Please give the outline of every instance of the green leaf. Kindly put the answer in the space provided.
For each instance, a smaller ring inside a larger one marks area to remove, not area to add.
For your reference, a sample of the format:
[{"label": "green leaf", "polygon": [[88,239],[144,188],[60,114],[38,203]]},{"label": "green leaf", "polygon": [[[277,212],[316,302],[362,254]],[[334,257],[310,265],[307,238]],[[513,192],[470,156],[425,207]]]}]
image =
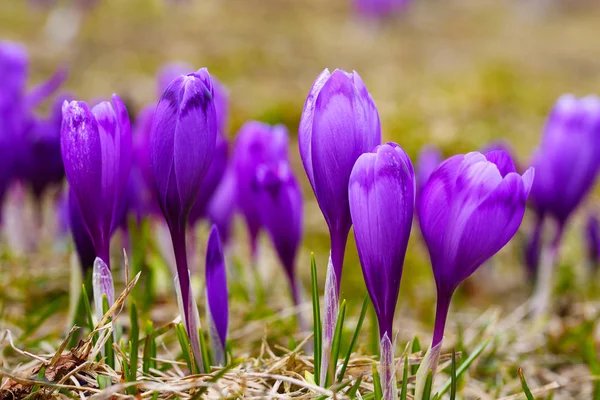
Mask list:
[{"label": "green leaf", "polygon": [[365,318],[368,307],[368,302],[369,300],[368,295],[366,295],[362,305],[361,311],[357,325],[349,346],[347,354],[342,367],[338,376],[338,382],[341,382],[344,377],[352,352],[360,334],[361,329]]},{"label": "green leaf", "polygon": [[[475,350],[459,367],[456,372],[456,377],[455,381],[458,381],[462,375],[466,372],[469,367],[474,361],[485,349],[488,345],[492,339],[487,339],[479,345]],[[452,379],[449,379],[438,393],[438,397],[440,398],[451,388],[452,384]]]},{"label": "green leaf", "polygon": [[176,327],[176,333],[182,352],[182,356],[188,367],[188,370],[193,374],[195,373],[196,369],[192,362],[193,358],[192,352],[190,351],[191,347],[188,336],[183,323],[179,323]]},{"label": "green leaf", "polygon": [[[421,351],[420,341],[419,340],[417,336],[416,335],[413,339],[411,347],[411,354],[414,354]],[[413,365],[411,368],[411,375],[415,375],[418,371],[419,365]]]},{"label": "green leaf", "polygon": [[518,373],[524,393],[527,399],[528,400],[535,400],[535,399],[529,388],[527,384],[521,368],[519,366],[518,371]]},{"label": "green leaf", "polygon": [[143,373],[148,374],[150,369],[155,367],[153,359],[152,361],[153,353],[153,348],[156,348],[155,341],[155,334],[153,324],[149,319],[146,323],[146,336],[144,345],[143,356]]},{"label": "green leaf", "polygon": [[331,358],[331,362],[329,367],[330,371],[327,375],[326,382],[326,387],[328,387],[334,379],[338,361],[339,355],[340,344],[342,339],[343,333],[343,326],[345,317],[346,307],[346,300],[343,300],[340,307],[337,320],[336,327],[333,338],[332,343]]},{"label": "green leaf", "polygon": [[431,396],[432,387],[433,381],[433,372],[429,369],[427,376],[424,387],[422,400],[430,400]]},{"label": "green leaf", "polygon": [[111,386],[112,383],[111,378],[105,375],[98,375],[97,377],[97,381],[99,389],[102,390],[103,390]]},{"label": "green leaf", "polygon": [[452,354],[451,375],[451,383],[450,400],[456,400],[457,384],[457,380],[456,373],[457,375],[456,366],[456,354],[455,349],[453,349]]},{"label": "green leaf", "polygon": [[[130,317],[131,322],[130,339],[130,352],[129,356],[130,360],[130,366],[129,371],[130,373],[128,381],[131,382],[135,382],[137,379],[138,351],[139,351],[139,329],[137,308],[135,302],[132,302],[131,306]],[[138,391],[134,388],[136,393]]]},{"label": "green leaf", "polygon": [[[113,369],[115,369],[115,358],[113,346],[114,340],[114,335],[110,334],[105,344],[105,354],[106,364],[110,366]],[[103,313],[105,314],[109,311],[110,307],[105,293],[102,297]],[[112,321],[112,317],[108,317],[108,322]],[[113,327],[114,330],[114,324]]]},{"label": "green leaf", "polygon": [[409,356],[405,350],[403,373],[401,392],[400,399],[401,400],[405,400],[407,399],[408,391],[408,372],[410,367],[408,362],[409,360]]},{"label": "green leaf", "polygon": [[362,375],[358,377],[358,378],[354,384],[347,393],[347,396],[351,398],[351,399],[355,399],[361,383],[362,381]]},{"label": "green leaf", "polygon": [[382,390],[380,377],[378,373],[377,368],[375,364],[374,363],[372,367],[372,371],[374,390],[374,395],[376,400],[382,400],[383,398],[383,394]]},{"label": "green leaf", "polygon": [[203,369],[205,373],[210,373],[211,369],[210,370],[211,360],[211,354],[206,343],[206,341],[203,332],[201,328],[199,328],[199,334],[200,346],[202,357]]},{"label": "green leaf", "polygon": [[[238,364],[232,363],[231,363],[226,366],[215,373],[208,382],[209,383],[214,383],[216,382],[237,365]],[[208,387],[202,387],[197,393],[198,397],[204,394],[208,389]]]},{"label": "green leaf", "polygon": [[[38,381],[45,381],[45,374],[46,368],[45,366],[41,366],[37,376]],[[38,391],[40,387],[39,385],[35,385],[31,390],[31,393],[34,393]]]},{"label": "green leaf", "polygon": [[311,279],[312,291],[311,289],[312,296],[313,322],[314,357],[314,376],[316,384],[319,385],[320,369],[322,353],[322,329],[321,324],[319,292],[318,286],[316,265],[314,253],[311,253]]}]

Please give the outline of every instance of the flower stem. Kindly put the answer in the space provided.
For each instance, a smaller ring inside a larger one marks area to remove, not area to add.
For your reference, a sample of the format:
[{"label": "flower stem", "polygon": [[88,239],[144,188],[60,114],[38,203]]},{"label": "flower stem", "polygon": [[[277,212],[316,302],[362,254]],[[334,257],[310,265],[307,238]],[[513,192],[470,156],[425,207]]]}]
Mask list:
[{"label": "flower stem", "polygon": [[448,295],[438,290],[437,298],[436,313],[433,338],[431,347],[433,348],[441,344],[443,340],[444,333],[447,317],[452,296],[452,292]]},{"label": "flower stem", "polygon": [[543,317],[548,312],[552,290],[553,282],[554,266],[556,263],[564,229],[564,222],[561,222],[557,225],[555,234],[550,246],[542,251],[542,256],[537,278],[535,291],[532,298],[531,305],[532,315],[537,318]]}]

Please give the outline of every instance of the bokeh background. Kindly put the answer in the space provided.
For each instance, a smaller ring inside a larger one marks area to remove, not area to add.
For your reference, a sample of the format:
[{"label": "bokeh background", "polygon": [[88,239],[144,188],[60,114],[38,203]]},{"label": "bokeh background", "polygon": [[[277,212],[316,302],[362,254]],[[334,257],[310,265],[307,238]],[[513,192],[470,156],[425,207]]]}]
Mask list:
[{"label": "bokeh background", "polygon": [[[65,89],[81,100],[105,99],[114,92],[126,99],[132,115],[157,98],[156,71],[166,62],[185,61],[199,68],[205,66],[226,85],[230,93],[231,115],[228,132],[231,140],[240,126],[249,119],[285,124],[291,133],[291,159],[305,191],[305,246],[298,262],[298,272],[309,286],[309,252],[315,251],[320,272],[324,275],[329,245],[327,229],[305,176],[297,149],[297,129],[305,98],[314,79],[325,67],[359,71],[380,112],[384,139],[401,144],[415,162],[419,149],[430,142],[441,147],[446,156],[476,150],[500,138],[513,145],[518,163],[526,164],[539,139],[547,113],[558,96],[568,91],[580,96],[600,92],[600,2],[579,0],[415,0],[398,15],[375,20],[357,14],[350,0],[214,0],[183,1],[141,0],[99,0],[93,5],[82,6],[82,1],[59,1],[49,6],[43,1],[4,0],[0,2],[0,38],[24,43],[31,55],[30,83],[38,83],[63,64],[71,71]],[[521,234],[462,288],[463,305],[480,311],[494,304],[510,310],[530,294],[519,254],[530,222],[527,216]],[[428,256],[415,223],[405,267],[398,314],[418,317],[426,325],[433,321],[435,291]],[[343,296],[359,305],[365,291],[355,248],[350,238],[343,281]],[[580,223],[575,223],[561,258],[576,269],[582,266]],[[275,261],[266,241],[263,259]],[[244,262],[245,243],[240,239],[241,258]],[[243,238],[244,230],[239,220],[239,238]],[[406,335],[416,333],[412,326]]]}]

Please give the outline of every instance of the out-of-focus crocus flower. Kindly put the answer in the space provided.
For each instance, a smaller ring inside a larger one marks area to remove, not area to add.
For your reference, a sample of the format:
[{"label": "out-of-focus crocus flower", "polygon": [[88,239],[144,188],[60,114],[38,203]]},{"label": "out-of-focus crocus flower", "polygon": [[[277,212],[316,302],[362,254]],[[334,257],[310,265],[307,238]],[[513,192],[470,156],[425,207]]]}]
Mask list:
[{"label": "out-of-focus crocus flower", "polygon": [[209,203],[207,209],[207,216],[210,222],[218,227],[222,243],[225,248],[229,244],[231,235],[231,226],[237,202],[236,198],[237,192],[235,174],[232,167],[229,166],[220,182]]},{"label": "out-of-focus crocus flower", "polygon": [[194,68],[190,65],[184,62],[171,62],[163,65],[158,72],[157,77],[157,92],[159,98],[167,88],[173,80],[181,76],[182,75],[186,75],[194,71]]},{"label": "out-of-focus crocus flower", "polygon": [[391,16],[403,12],[409,4],[411,0],[354,0],[355,8],[360,15],[366,18],[373,19],[379,19]]},{"label": "out-of-focus crocus flower", "polygon": [[546,312],[550,302],[553,271],[563,233],[569,218],[592,188],[597,177],[600,166],[600,98],[593,96],[579,98],[569,94],[559,97],[546,123],[540,145],[534,154],[532,163],[536,171],[536,177],[532,189],[533,205],[540,219],[551,217],[556,221],[556,228],[552,241],[547,249],[541,244],[539,267],[537,273],[536,287],[532,305],[535,314],[540,315]]},{"label": "out-of-focus crocus flower", "polygon": [[416,204],[418,207],[418,201],[422,190],[432,173],[443,160],[443,155],[438,147],[431,145],[427,145],[420,149],[417,159],[416,170]]},{"label": "out-of-focus crocus flower", "polygon": [[195,201],[205,175],[212,161],[216,143],[217,131],[216,116],[211,79],[207,69],[202,69],[194,73],[180,76],[172,81],[161,96],[154,117],[150,140],[150,158],[159,204],[170,231],[177,267],[176,287],[180,296],[181,314],[198,364],[202,366],[198,330],[197,308],[191,289],[186,249],[186,228],[190,211]]},{"label": "out-of-focus crocus flower", "polygon": [[68,218],[69,226],[81,268],[85,272],[92,268],[96,254],[92,240],[82,219],[77,200],[71,190],[69,190],[68,201]]},{"label": "out-of-focus crocus flower", "polygon": [[227,336],[229,315],[228,298],[228,292],[225,261],[217,227],[213,225],[209,236],[206,253],[205,275],[206,281],[206,309],[212,348],[217,365],[225,365],[225,349]]},{"label": "out-of-focus crocus flower", "polygon": [[545,219],[539,216],[536,216],[536,221],[533,230],[526,240],[524,251],[524,260],[526,268],[526,273],[530,283],[534,283],[537,278],[537,273],[541,255],[542,236]]},{"label": "out-of-focus crocus flower", "polygon": [[[350,174],[355,162],[361,154],[372,150],[381,143],[381,130],[378,112],[372,99],[358,73],[348,73],[339,69],[330,73],[327,68],[317,77],[306,99],[299,128],[299,148],[304,167],[320,208],[329,227],[331,246],[330,261],[327,274],[325,292],[325,309],[323,345],[326,352],[330,352],[339,306],[339,293],[344,255],[348,234],[352,223],[348,201],[348,185]],[[327,372],[329,357],[323,355],[321,369],[322,383]]]},{"label": "out-of-focus crocus flower", "polygon": [[280,160],[287,160],[288,133],[286,128],[282,125],[271,126],[257,121],[251,121],[244,124],[237,135],[232,162],[236,176],[237,192],[236,197],[238,206],[245,219],[248,229],[253,261],[256,261],[257,253],[257,241],[261,226],[260,212],[262,204],[254,189],[256,173],[259,165],[276,163]]},{"label": "out-of-focus crocus flower", "polygon": [[349,184],[349,201],[356,243],[366,285],[378,319],[380,339],[382,388],[385,400],[397,398],[395,375],[393,335],[393,319],[398,296],[404,261],[412,224],[415,198],[415,175],[411,161],[402,148],[393,142],[378,146],[372,153],[365,153],[359,157],[352,171]]},{"label": "out-of-focus crocus flower", "polygon": [[591,213],[588,217],[585,229],[585,241],[587,249],[588,260],[588,264],[591,271],[598,271],[600,252],[600,223],[597,216]]},{"label": "out-of-focus crocus flower", "polygon": [[[82,221],[91,238],[96,254],[103,262],[95,263],[101,270],[93,272],[100,274],[102,283],[112,279],[110,273],[110,237],[119,224],[123,199],[128,178],[130,173],[132,144],[130,123],[126,108],[118,96],[113,94],[113,105],[109,102],[101,102],[90,110],[87,104],[79,101],[65,102],[63,106],[63,118],[61,132],[61,150],[67,179],[73,196],[79,209]],[[111,285],[101,285],[108,291],[95,296],[106,294],[109,304],[114,303],[114,293]]]},{"label": "out-of-focus crocus flower", "polygon": [[[261,203],[260,213],[262,225],[268,233],[282,265],[291,288],[292,298],[295,305],[299,306],[301,302],[301,288],[295,275],[296,258],[302,237],[303,205],[301,189],[287,160],[282,160],[273,164],[262,164],[257,168],[256,183],[257,197]],[[304,319],[299,315],[299,325],[301,329],[307,328]]]},{"label": "out-of-focus crocus flower", "polygon": [[428,247],[437,288],[437,308],[431,353],[435,354],[433,368],[437,363],[451,298],[458,285],[507,244],[517,231],[522,221],[528,196],[533,182],[534,174],[533,168],[528,169],[522,176],[517,173],[509,155],[500,151],[483,155],[476,152],[451,157],[442,163],[432,174],[422,193],[419,220],[424,239]]}]

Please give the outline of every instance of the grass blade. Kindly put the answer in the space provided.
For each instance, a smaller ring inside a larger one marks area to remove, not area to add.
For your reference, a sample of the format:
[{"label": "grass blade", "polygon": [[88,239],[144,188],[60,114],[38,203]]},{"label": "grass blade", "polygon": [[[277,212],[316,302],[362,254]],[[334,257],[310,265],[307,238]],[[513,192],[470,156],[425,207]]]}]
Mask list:
[{"label": "grass blade", "polygon": [[[411,346],[411,354],[414,354],[421,351],[421,347],[420,342],[417,336],[416,335],[413,339]],[[419,365],[415,365],[411,366],[411,375],[415,375],[418,371]]]},{"label": "grass blade", "polygon": [[146,336],[144,345],[143,356],[143,372],[148,375],[150,368],[154,368],[154,361],[152,360],[153,354],[153,348],[156,348],[155,341],[155,335],[153,326],[152,321],[148,320],[146,324]]},{"label": "grass blade", "polygon": [[[136,304],[132,301],[131,308],[130,317],[131,321],[130,340],[130,354],[129,356],[130,360],[129,371],[129,382],[135,382],[137,379],[137,366],[138,362],[139,340],[139,331],[138,316]],[[132,392],[136,392],[137,392],[137,388],[133,388]],[[136,393],[129,393],[134,394]]]},{"label": "grass blade", "polygon": [[212,357],[207,345],[206,346],[206,341],[203,332],[201,328],[199,328],[199,335],[201,352],[202,356],[203,370],[207,373],[209,373],[211,369],[210,370],[211,361]]},{"label": "grass blade", "polygon": [[432,387],[433,381],[433,372],[429,369],[427,376],[424,387],[423,393],[422,400],[430,400],[431,396]]},{"label": "grass blade", "polygon": [[[490,339],[487,339],[479,345],[475,350],[459,367],[456,372],[456,377],[455,381],[458,381],[460,378],[474,361],[485,349],[490,342]],[[451,388],[452,384],[452,379],[449,379],[444,385],[438,394],[439,399]]]},{"label": "grass blade", "polygon": [[[106,364],[110,366],[111,368],[115,369],[115,356],[113,347],[114,339],[114,334],[110,334],[105,344],[105,354]],[[105,314],[109,311],[110,307],[107,297],[104,294],[102,297],[103,313]],[[108,322],[112,321],[112,317],[108,317]],[[114,323],[113,328],[114,330]]]},{"label": "grass blade", "polygon": [[191,346],[183,323],[181,323],[176,326],[176,335],[180,345],[182,352],[182,356],[188,367],[190,373],[194,374],[196,370],[195,365],[192,364],[193,358],[191,350]]},{"label": "grass blade", "polygon": [[341,382],[344,377],[352,352],[360,334],[361,329],[366,315],[369,300],[368,295],[366,295],[362,305],[361,311],[357,325],[349,346],[347,354],[342,367],[338,376],[338,382]]},{"label": "grass blade", "polygon": [[527,399],[528,400],[535,400],[535,399],[529,388],[527,384],[521,368],[519,367],[518,369],[518,373],[524,393]]},{"label": "grass blade", "polygon": [[330,368],[330,372],[327,376],[327,381],[325,386],[328,387],[335,379],[335,372],[336,372],[339,355],[340,346],[343,334],[343,326],[345,317],[346,307],[346,300],[343,300],[340,307],[338,317],[334,334],[332,342],[332,347]]},{"label": "grass blade", "polygon": [[456,366],[456,354],[455,349],[453,349],[452,354],[451,375],[450,400],[456,400],[457,384],[457,380],[456,373],[457,375]]},{"label": "grass blade", "polygon": [[320,310],[319,293],[315,258],[313,253],[311,253],[311,272],[312,298],[313,318],[314,352],[314,376],[316,384],[319,385],[320,370],[322,351],[322,332]]},{"label": "grass blade", "polygon": [[381,384],[380,377],[378,373],[377,368],[375,364],[374,363],[372,367],[372,371],[374,390],[374,395],[376,400],[382,400],[383,398],[383,394]]},{"label": "grass blade", "polygon": [[347,393],[347,396],[351,398],[351,399],[355,399],[359,388],[362,381],[362,376],[363,375],[359,376],[354,385],[351,387]]},{"label": "grass blade", "polygon": [[405,400],[407,399],[408,391],[408,380],[409,362],[408,364],[409,358],[407,352],[405,351],[404,363],[403,372],[402,384],[401,391],[400,400]]}]

